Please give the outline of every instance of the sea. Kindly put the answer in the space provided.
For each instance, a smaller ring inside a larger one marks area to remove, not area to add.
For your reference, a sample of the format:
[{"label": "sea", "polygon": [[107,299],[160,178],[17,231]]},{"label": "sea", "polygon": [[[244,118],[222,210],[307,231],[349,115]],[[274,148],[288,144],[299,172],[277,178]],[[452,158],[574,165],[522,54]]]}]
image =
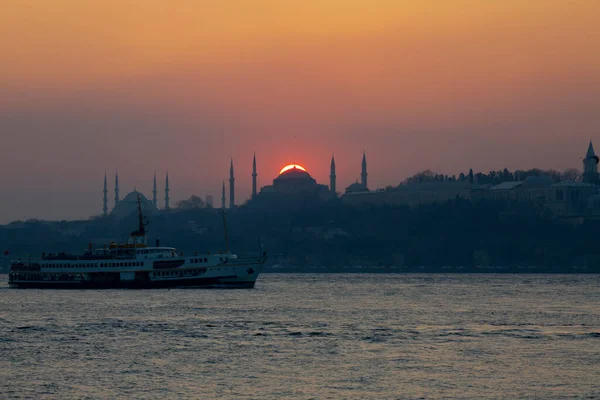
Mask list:
[{"label": "sea", "polygon": [[0,278],[0,399],[472,399],[600,399],[600,275],[496,275],[326,274],[262,274],[254,289],[222,290],[183,289],[70,291],[66,290],[20,290],[7,288],[5,274]]}]

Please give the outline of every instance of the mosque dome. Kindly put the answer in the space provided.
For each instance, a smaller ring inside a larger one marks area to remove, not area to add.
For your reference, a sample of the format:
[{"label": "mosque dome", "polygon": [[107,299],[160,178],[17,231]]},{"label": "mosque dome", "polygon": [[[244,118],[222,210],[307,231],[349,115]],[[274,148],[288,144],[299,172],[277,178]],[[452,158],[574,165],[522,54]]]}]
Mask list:
[{"label": "mosque dome", "polygon": [[279,175],[273,181],[273,187],[276,192],[281,193],[314,193],[319,187],[315,179],[311,177],[304,167],[294,164],[285,167],[281,170]]},{"label": "mosque dome", "polygon": [[145,196],[145,195],[140,192],[139,193],[136,189],[126,195],[121,201],[126,202],[132,202],[137,203],[138,197],[140,198],[140,201],[143,206],[144,204],[145,203],[150,203],[150,202]]},{"label": "mosque dome", "polygon": [[353,183],[346,188],[346,193],[351,193],[364,192],[369,190],[362,184],[357,181],[356,181],[357,182]]},{"label": "mosque dome", "polygon": [[316,180],[310,176],[310,174],[304,169],[300,167],[294,166],[292,168],[284,169],[277,178],[275,178],[274,182],[290,181],[303,181],[316,183]]},{"label": "mosque dome", "polygon": [[137,207],[138,197],[139,197],[142,210],[143,214],[150,215],[155,214],[158,210],[152,201],[148,200],[146,196],[140,192],[134,190],[126,195],[125,197],[116,204],[111,213],[111,215],[118,219],[122,219],[127,217],[137,211]]}]

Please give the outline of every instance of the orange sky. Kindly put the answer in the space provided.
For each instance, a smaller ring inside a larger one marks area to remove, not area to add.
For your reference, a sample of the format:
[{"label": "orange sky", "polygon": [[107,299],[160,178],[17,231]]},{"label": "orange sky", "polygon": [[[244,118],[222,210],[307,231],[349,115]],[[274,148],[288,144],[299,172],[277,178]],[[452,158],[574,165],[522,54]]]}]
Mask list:
[{"label": "orange sky", "polygon": [[[420,169],[431,168],[451,175],[469,169],[578,167],[590,137],[600,142],[600,38],[598,1],[511,0],[361,1],[352,0],[290,1],[273,0],[201,1],[106,0],[101,2],[4,0],[0,13],[0,131],[4,141],[0,156],[0,177],[5,183],[0,205],[6,213],[0,222],[27,217],[82,218],[101,211],[100,189],[103,172],[121,171],[124,194],[135,186],[149,194],[152,172],[170,170],[174,201],[194,194],[219,196],[221,180],[227,177],[229,157],[235,158],[240,200],[249,194],[252,152],[257,152],[260,184],[269,184],[283,165],[297,160],[320,182],[327,183],[330,154],[336,153],[340,189],[359,177],[361,152],[367,149],[371,186],[393,185]],[[38,204],[39,195],[47,199],[45,208]]]}]

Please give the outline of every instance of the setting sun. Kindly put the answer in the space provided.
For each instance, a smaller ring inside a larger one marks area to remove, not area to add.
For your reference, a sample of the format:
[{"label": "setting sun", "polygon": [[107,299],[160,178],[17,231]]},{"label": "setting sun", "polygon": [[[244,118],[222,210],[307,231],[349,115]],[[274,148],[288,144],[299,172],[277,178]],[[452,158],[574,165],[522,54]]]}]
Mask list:
[{"label": "setting sun", "polygon": [[294,164],[289,164],[291,165],[286,165],[285,167],[281,169],[280,174],[282,174],[287,171],[291,169],[298,169],[307,172],[305,168],[300,165]]}]

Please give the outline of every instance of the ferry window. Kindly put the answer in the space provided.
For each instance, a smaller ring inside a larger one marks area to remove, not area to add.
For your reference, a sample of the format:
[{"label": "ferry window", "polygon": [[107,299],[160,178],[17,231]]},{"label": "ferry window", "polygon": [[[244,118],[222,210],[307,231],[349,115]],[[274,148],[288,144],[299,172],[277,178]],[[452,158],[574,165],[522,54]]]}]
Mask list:
[{"label": "ferry window", "polygon": [[204,258],[204,262],[208,262],[208,259],[206,258]]}]

